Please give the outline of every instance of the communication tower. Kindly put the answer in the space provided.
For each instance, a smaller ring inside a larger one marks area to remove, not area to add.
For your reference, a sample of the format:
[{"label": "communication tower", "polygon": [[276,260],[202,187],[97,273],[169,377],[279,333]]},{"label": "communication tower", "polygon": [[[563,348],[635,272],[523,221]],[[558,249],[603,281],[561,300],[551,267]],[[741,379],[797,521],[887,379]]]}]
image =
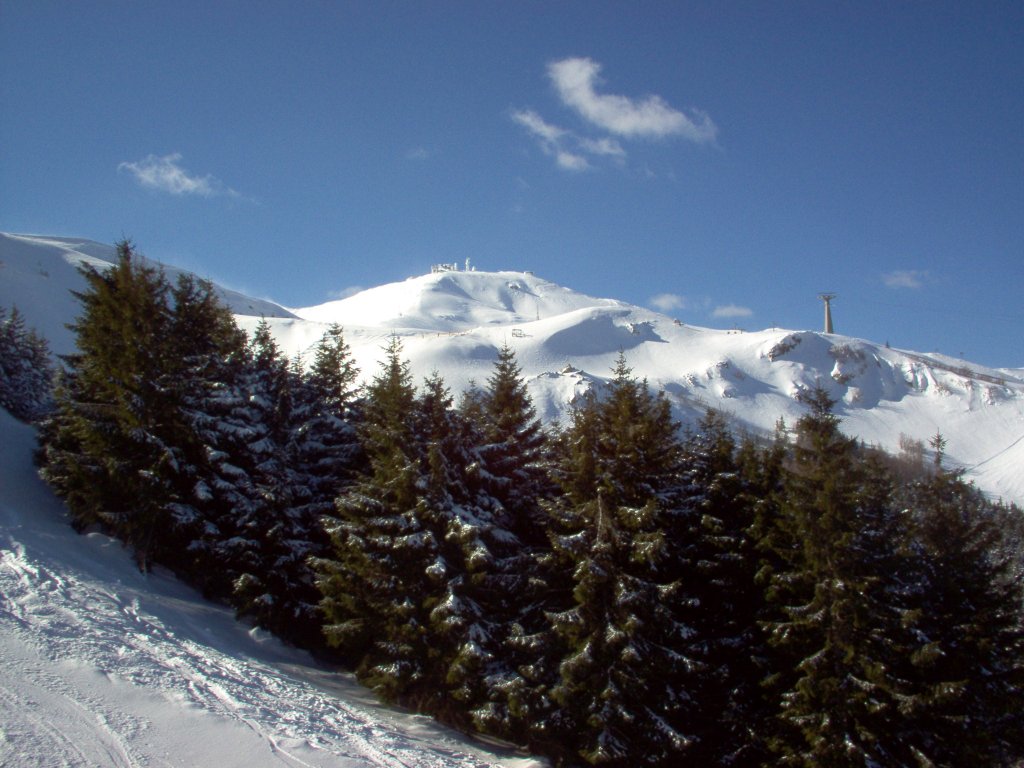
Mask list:
[{"label": "communication tower", "polygon": [[829,334],[834,334],[830,303],[832,299],[836,298],[836,293],[820,293],[817,297],[824,302],[824,333]]}]

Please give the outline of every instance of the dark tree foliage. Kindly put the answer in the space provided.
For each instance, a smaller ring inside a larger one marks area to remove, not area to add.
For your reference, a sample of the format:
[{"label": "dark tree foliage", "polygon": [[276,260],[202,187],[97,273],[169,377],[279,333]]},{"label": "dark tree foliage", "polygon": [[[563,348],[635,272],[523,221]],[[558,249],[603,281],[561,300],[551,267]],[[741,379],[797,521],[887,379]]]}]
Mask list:
[{"label": "dark tree foliage", "polygon": [[544,456],[546,437],[533,405],[512,348],[506,344],[500,351],[485,391],[481,393],[479,418],[483,442],[479,450],[482,468],[481,479],[485,490],[499,501],[503,510],[500,521],[503,528],[525,547],[543,543],[543,517],[537,502],[549,492]]},{"label": "dark tree foliage", "polygon": [[69,369],[58,390],[57,408],[43,434],[43,475],[66,500],[79,529],[98,523],[133,547],[140,567],[147,569],[153,559],[171,560],[183,547],[176,533],[193,519],[175,517],[173,505],[179,502],[176,479],[183,458],[171,439],[182,427],[176,388],[169,387],[181,367],[181,360],[171,353],[171,329],[174,311],[167,282],[159,270],[143,262],[128,242],[118,244],[118,262],[104,273],[89,267],[82,270],[88,288],[77,295],[84,309],[74,326],[78,352],[64,361]]},{"label": "dark tree foliage", "polygon": [[819,388],[805,398],[811,412],[800,419],[780,519],[792,549],[783,556],[786,567],[773,575],[773,593],[780,615],[768,624],[780,667],[779,726],[771,741],[781,764],[827,765],[901,764],[887,735],[897,715],[889,666],[891,644],[901,618],[892,598],[902,590],[897,517],[883,479],[872,476],[857,458],[856,443],[840,433],[831,398]]},{"label": "dark tree foliage", "polygon": [[684,440],[682,504],[691,513],[683,518],[690,525],[669,538],[680,579],[688,583],[696,598],[686,607],[686,619],[694,630],[687,647],[690,654],[700,660],[703,672],[693,687],[692,698],[701,704],[691,723],[698,738],[690,753],[694,761],[702,765],[757,765],[766,757],[760,738],[761,726],[767,714],[759,683],[767,664],[767,647],[759,623],[763,616],[763,599],[756,582],[760,563],[756,546],[755,516],[758,503],[770,495],[757,486],[757,478],[745,476],[741,461],[761,464],[751,444],[742,450],[753,454],[743,458],[723,414],[710,410]]},{"label": "dark tree foliage", "polygon": [[[942,464],[947,441],[935,433],[932,465],[894,461],[841,434],[833,402],[821,388],[809,391],[791,442],[781,422],[773,441],[737,440],[723,416],[712,411],[681,436],[667,399],[635,378],[621,354],[607,386],[581,397],[562,431],[547,434],[538,420],[512,348],[504,346],[484,387],[471,387],[456,409],[440,372],[416,390],[398,338],[391,339],[379,372],[362,392],[340,327],[326,330],[308,372],[283,357],[266,320],[247,341],[208,283],[184,277],[174,285],[123,242],[115,265],[103,272],[85,269],[75,354],[64,358],[52,409],[40,424],[40,473],[65,500],[76,528],[100,527],[130,544],[142,569],[162,562],[245,617],[304,647],[321,650],[329,643],[382,698],[408,705],[458,726],[523,744],[563,765],[1012,766],[1024,758],[1024,518],[1016,508],[994,504]],[[44,374],[45,347],[14,312],[0,312],[0,397],[26,419],[45,407],[48,383],[24,378],[27,368]]]},{"label": "dark tree foliage", "polygon": [[666,765],[683,760],[693,740],[687,727],[697,703],[689,695],[696,662],[685,655],[685,640],[691,631],[674,608],[690,599],[667,560],[666,530],[673,512],[673,490],[678,486],[680,446],[666,400],[651,395],[646,383],[635,380],[621,355],[604,398],[589,397],[575,413],[573,423],[562,439],[563,455],[560,472],[566,493],[550,510],[559,527],[553,537],[556,559],[573,591],[565,609],[548,613],[554,634],[563,649],[550,699],[559,706],[547,728],[564,741],[563,760],[574,753],[588,763],[606,765]]},{"label": "dark tree foliage", "polygon": [[54,373],[46,340],[31,329],[27,328],[23,317],[16,306],[9,311],[0,306],[0,405],[17,418],[26,421],[32,421],[44,415],[51,403]]},{"label": "dark tree foliage", "polygon": [[[535,411],[512,348],[507,345],[501,349],[485,389],[473,387],[464,395],[459,410],[470,429],[466,437],[475,450],[466,480],[482,516],[491,523],[485,532],[488,556],[472,576],[477,601],[493,629],[486,634],[489,644],[481,647],[473,666],[483,685],[470,686],[469,697],[476,727],[502,737],[526,742],[542,701],[534,687],[538,646],[543,644],[547,624],[544,613],[548,591],[544,555],[549,549],[542,501],[553,494],[547,471],[547,438]],[[459,665],[464,680],[467,668]]]},{"label": "dark tree foliage", "polygon": [[426,679],[426,660],[430,653],[427,569],[438,559],[438,542],[435,534],[425,529],[417,508],[421,475],[413,418],[416,397],[407,362],[402,359],[400,339],[392,337],[381,370],[366,388],[361,436],[369,466],[350,489],[338,499],[336,517],[326,521],[333,546],[332,556],[317,561],[327,640],[352,661],[361,680],[387,700],[398,701]]},{"label": "dark tree foliage", "polygon": [[1001,512],[955,473],[940,469],[931,479],[918,483],[910,492],[910,515],[917,572],[906,615],[909,636],[897,663],[906,681],[901,707],[905,719],[897,740],[919,764],[942,766],[977,765],[1012,765],[1024,755],[1024,626],[1022,622],[1024,584],[1007,547]]},{"label": "dark tree foliage", "polygon": [[301,484],[306,497],[302,501],[302,513],[312,520],[318,521],[324,515],[333,512],[335,499],[351,481],[360,459],[360,447],[355,425],[357,418],[358,372],[340,326],[332,324],[324,334],[316,348],[312,365],[304,380],[294,389],[292,422],[297,426],[291,440],[296,470],[302,475]]},{"label": "dark tree foliage", "polygon": [[366,389],[361,435],[369,465],[357,482],[338,499],[336,518],[326,519],[333,546],[332,556],[317,559],[328,640],[353,661],[360,679],[390,701],[401,701],[466,727],[488,708],[487,680],[498,641],[481,605],[491,585],[493,529],[491,510],[473,493],[467,472],[477,462],[473,427],[452,408],[452,397],[440,376],[430,377],[417,397],[397,337],[387,349],[382,371]]}]

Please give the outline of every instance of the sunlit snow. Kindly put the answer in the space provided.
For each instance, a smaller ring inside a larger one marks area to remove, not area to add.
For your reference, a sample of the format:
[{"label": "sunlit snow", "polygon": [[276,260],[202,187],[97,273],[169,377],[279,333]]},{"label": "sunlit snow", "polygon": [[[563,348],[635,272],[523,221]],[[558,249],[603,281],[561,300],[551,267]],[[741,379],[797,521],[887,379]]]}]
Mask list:
[{"label": "sunlit snow", "polygon": [[0,645],[0,766],[208,766],[361,768],[403,766],[414,768],[539,768],[544,762],[510,753],[503,755],[435,725],[430,719],[383,708],[348,676],[320,667],[306,655],[236,621],[230,611],[210,604],[165,573],[139,574],[129,553],[118,542],[98,534],[79,536],[70,527],[62,505],[36,476],[30,459],[35,440],[33,430],[0,410]]},{"label": "sunlit snow", "polygon": [[[572,398],[609,375],[621,350],[634,374],[667,393],[679,420],[692,424],[707,407],[719,408],[753,433],[770,435],[781,417],[791,428],[804,411],[796,396],[819,383],[836,399],[845,432],[896,453],[904,440],[927,441],[939,431],[946,440],[946,463],[963,469],[987,494],[1024,505],[1024,373],[1014,369],[993,369],[936,354],[899,350],[865,340],[807,330],[770,329],[748,332],[697,327],[659,313],[618,301],[587,296],[528,272],[432,271],[426,263],[422,274],[318,306],[288,309],[226,290],[222,294],[248,332],[265,316],[286,355],[310,355],[329,323],[340,323],[365,381],[376,373],[390,335],[399,335],[417,381],[437,370],[456,393],[473,382],[485,384],[501,345],[512,344],[540,416],[549,422],[564,418]],[[70,352],[74,336],[63,326],[74,318],[78,306],[68,289],[82,287],[75,265],[114,260],[114,247],[75,239],[0,235],[0,306],[17,305],[29,323],[50,339],[55,353]]]}]

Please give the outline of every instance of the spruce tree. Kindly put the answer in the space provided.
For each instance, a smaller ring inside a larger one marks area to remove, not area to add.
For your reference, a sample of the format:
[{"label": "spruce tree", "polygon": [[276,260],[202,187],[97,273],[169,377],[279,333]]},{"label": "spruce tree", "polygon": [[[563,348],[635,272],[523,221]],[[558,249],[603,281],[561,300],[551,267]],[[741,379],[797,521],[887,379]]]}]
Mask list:
[{"label": "spruce tree", "polygon": [[892,648],[901,618],[895,595],[901,588],[896,517],[884,479],[867,475],[860,467],[855,442],[840,433],[831,398],[820,388],[805,397],[811,411],[800,419],[781,512],[782,535],[775,540],[790,549],[776,553],[782,567],[773,574],[769,594],[779,613],[768,625],[778,667],[779,712],[772,744],[781,765],[902,765],[891,736],[897,717],[894,691],[899,683],[889,673],[893,662]]},{"label": "spruce tree", "polygon": [[683,448],[683,482],[679,507],[689,513],[679,515],[682,524],[669,537],[680,579],[691,586],[693,598],[681,614],[694,630],[683,648],[701,662],[701,672],[690,683],[690,696],[701,704],[692,722],[697,738],[691,753],[693,760],[703,765],[757,765],[765,757],[758,726],[765,716],[759,683],[766,664],[765,640],[759,625],[763,612],[763,598],[755,583],[760,561],[756,550],[755,519],[756,501],[761,495],[753,480],[744,475],[738,448],[723,414],[710,409],[686,438]]},{"label": "spruce tree", "polygon": [[231,570],[214,545],[230,539],[236,533],[230,523],[223,528],[226,518],[235,516],[249,494],[239,455],[251,434],[238,435],[241,428],[224,402],[237,393],[237,379],[245,361],[245,334],[238,328],[229,309],[219,300],[211,283],[183,274],[170,292],[171,314],[168,330],[168,358],[176,362],[163,375],[162,388],[174,397],[180,416],[173,423],[175,432],[167,438],[176,448],[178,459],[174,480],[176,494],[171,506],[182,528],[183,539],[189,543],[175,557],[183,576],[211,596],[227,597]]},{"label": "spruce tree", "polygon": [[219,303],[210,284],[184,277],[172,288],[161,271],[140,257],[129,242],[118,243],[118,262],[105,271],[83,268],[86,290],[76,294],[84,309],[74,325],[77,351],[65,359],[54,412],[41,429],[41,474],[67,502],[77,528],[99,525],[131,546],[143,570],[156,560],[191,578],[196,572],[193,544],[206,531],[209,452],[200,432],[202,393],[215,387],[241,349],[241,337],[229,312]]},{"label": "spruce tree", "polygon": [[359,446],[355,423],[358,372],[340,326],[332,325],[325,332],[315,350],[312,366],[296,389],[293,401],[295,431],[291,438],[297,471],[302,474],[302,484],[309,497],[303,507],[303,514],[318,522],[323,515],[332,512],[335,499],[352,479],[359,457]]},{"label": "spruce tree", "polygon": [[665,533],[673,508],[672,490],[678,485],[680,448],[676,428],[664,397],[651,395],[645,382],[635,380],[621,355],[605,397],[588,399],[564,437],[562,480],[567,494],[550,509],[560,529],[553,537],[556,558],[573,587],[569,606],[549,613],[555,635],[564,650],[550,698],[562,708],[546,727],[572,745],[571,750],[588,763],[614,765],[670,765],[684,758],[693,741],[687,727],[696,703],[689,696],[688,683],[697,662],[680,651],[690,631],[672,607],[689,600],[683,584],[672,576]]},{"label": "spruce tree", "polygon": [[484,444],[480,448],[486,490],[499,501],[503,509],[502,526],[522,544],[528,546],[543,541],[543,526],[538,502],[546,493],[546,474],[543,464],[545,437],[512,347],[506,344],[501,350],[482,397],[482,428]]},{"label": "spruce tree", "polygon": [[243,386],[250,412],[245,418],[257,431],[248,447],[247,465],[257,496],[237,521],[238,534],[231,540],[232,556],[239,565],[232,601],[239,613],[291,640],[307,646],[316,646],[320,638],[319,594],[308,558],[323,551],[322,531],[302,509],[307,497],[293,441],[297,426],[295,402],[302,385],[297,372],[283,355],[275,342],[266,319],[258,324],[250,344],[250,363],[243,375]]},{"label": "spruce tree", "polygon": [[337,501],[336,517],[325,522],[332,542],[332,556],[317,560],[327,641],[352,661],[360,680],[388,700],[397,701],[422,681],[429,651],[429,616],[425,608],[424,575],[437,558],[437,540],[424,530],[416,510],[419,499],[420,464],[413,426],[415,392],[399,338],[392,336],[380,371],[367,386],[360,434],[369,467]]},{"label": "spruce tree", "polygon": [[118,262],[103,273],[87,266],[83,271],[87,290],[76,294],[83,306],[82,314],[73,326],[78,352],[64,360],[71,372],[63,381],[52,426],[43,430],[43,476],[67,502],[74,522],[80,529],[97,523],[133,547],[139,566],[146,570],[153,559],[173,550],[174,519],[167,506],[173,495],[167,478],[177,460],[160,431],[176,418],[174,397],[161,387],[173,362],[168,353],[170,318],[167,283],[160,271],[142,262],[129,242],[118,243]]},{"label": "spruce tree", "polygon": [[904,729],[900,736],[914,760],[923,765],[1017,765],[1024,756],[1024,634],[1021,606],[1024,602],[1024,583],[1002,544],[1003,531],[997,509],[955,473],[940,468],[932,478],[917,484],[911,492],[911,520],[918,577],[907,622],[909,634],[901,671],[909,683],[903,690]]},{"label": "spruce tree", "polygon": [[420,696],[421,705],[449,722],[482,730],[488,726],[492,714],[487,680],[500,665],[500,623],[489,607],[493,605],[495,530],[491,508],[469,482],[468,469],[479,460],[473,426],[453,408],[451,394],[437,373],[426,380],[416,404],[415,434],[421,446],[421,470],[424,476],[416,512],[421,525],[437,544],[436,560],[426,569],[427,585],[425,606],[429,611],[431,656],[428,661],[428,676],[436,677]]},{"label": "spruce tree", "polygon": [[[490,558],[472,574],[477,600],[495,630],[486,634],[492,644],[481,647],[474,665],[482,679],[472,687],[471,704],[475,727],[503,738],[527,742],[530,724],[536,720],[534,708],[540,701],[530,679],[547,624],[544,614],[546,597],[545,554],[550,549],[541,502],[552,494],[546,471],[547,441],[512,349],[506,344],[500,351],[485,390],[474,387],[464,395],[459,411],[471,428],[466,440],[475,447],[475,457],[469,467],[467,485],[486,524],[482,531]],[[466,670],[462,664],[459,676],[464,680]]]},{"label": "spruce tree", "polygon": [[15,306],[9,312],[0,306],[0,405],[17,418],[28,421],[40,418],[51,405],[54,374],[47,342],[32,329],[27,328],[22,315]]}]

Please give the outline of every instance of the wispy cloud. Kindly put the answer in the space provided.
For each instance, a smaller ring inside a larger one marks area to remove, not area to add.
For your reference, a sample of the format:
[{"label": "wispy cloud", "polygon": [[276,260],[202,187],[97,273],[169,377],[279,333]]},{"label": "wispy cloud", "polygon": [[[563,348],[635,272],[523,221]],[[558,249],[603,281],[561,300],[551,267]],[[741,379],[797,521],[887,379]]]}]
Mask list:
[{"label": "wispy cloud", "polygon": [[544,120],[539,114],[532,110],[514,110],[511,115],[512,119],[524,127],[537,138],[551,145],[556,145],[568,132]]},{"label": "wispy cloud", "polygon": [[614,139],[608,137],[597,139],[580,139],[580,146],[586,151],[597,156],[625,157],[626,153],[620,143]]},{"label": "wispy cloud", "polygon": [[191,173],[181,166],[182,155],[178,152],[163,156],[151,155],[137,162],[123,162],[119,164],[118,171],[128,172],[144,187],[176,195],[197,195],[203,197],[223,196],[236,197],[241,196],[212,175],[200,176]]},{"label": "wispy cloud", "polygon": [[898,270],[881,275],[886,288],[898,289],[902,288],[913,289],[921,288],[929,275],[928,271],[912,270]]},{"label": "wispy cloud", "polygon": [[544,153],[555,158],[558,167],[572,171],[586,171],[592,166],[580,152],[572,151],[569,147],[579,145],[579,141],[571,132],[549,123],[533,110],[516,110],[511,113],[512,120],[526,129],[536,140]]},{"label": "wispy cloud", "polygon": [[708,115],[700,110],[691,110],[689,114],[673,108],[661,97],[654,95],[636,99],[598,92],[600,64],[588,58],[568,58],[549,63],[547,74],[563,104],[583,118],[589,133],[600,132],[604,135],[584,135],[554,124],[532,109],[513,110],[510,116],[536,140],[544,153],[554,159],[558,167],[571,171],[587,171],[601,160],[624,164],[627,153],[620,139],[681,137],[696,142],[712,142],[717,134],[717,128]]},{"label": "wispy cloud", "polygon": [[599,77],[601,65],[588,57],[576,57],[553,62],[548,65],[548,75],[564,104],[574,110],[592,124],[613,134],[628,137],[656,137],[679,136],[698,142],[712,142],[717,134],[717,128],[705,111],[691,110],[689,115],[672,107],[660,96],[652,95],[636,100],[620,95],[598,93],[597,87],[602,83]]},{"label": "wispy cloud", "polygon": [[711,315],[716,318],[728,318],[749,317],[753,315],[752,309],[732,304],[716,306]]},{"label": "wispy cloud", "polygon": [[689,306],[685,297],[675,294],[667,293],[663,293],[650,297],[648,304],[662,312],[685,309]]}]

